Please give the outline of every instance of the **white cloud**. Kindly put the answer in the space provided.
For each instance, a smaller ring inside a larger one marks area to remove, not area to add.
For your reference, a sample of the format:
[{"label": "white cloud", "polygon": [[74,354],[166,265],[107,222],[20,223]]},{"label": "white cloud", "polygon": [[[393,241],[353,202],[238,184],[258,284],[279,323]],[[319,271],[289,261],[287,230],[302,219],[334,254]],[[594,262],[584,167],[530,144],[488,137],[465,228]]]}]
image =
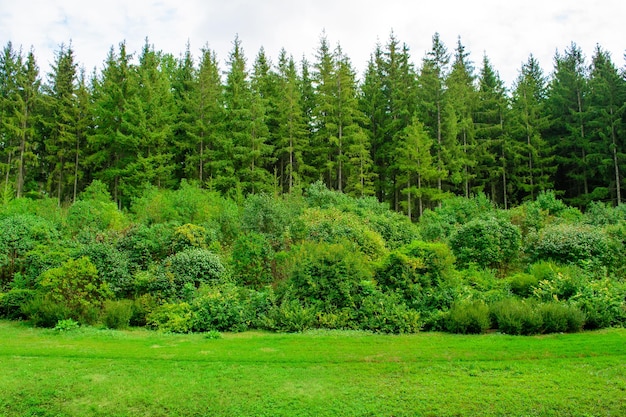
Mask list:
[{"label": "white cloud", "polygon": [[363,69],[377,42],[386,43],[392,29],[397,39],[408,44],[415,64],[419,66],[422,58],[431,45],[431,36],[438,31],[451,53],[459,36],[477,67],[486,53],[507,84],[514,80],[521,65],[532,52],[539,60],[546,73],[550,72],[555,51],[564,49],[574,40],[590,58],[597,44],[610,51],[616,64],[622,68],[626,30],[621,20],[626,16],[626,3],[620,0],[587,1],[549,0],[476,0],[472,2],[444,0],[433,2],[402,0],[272,0],[243,1],[201,0],[141,0],[137,1],[111,0],[104,2],[69,0],[48,1],[43,0],[0,0],[0,39],[5,45],[8,40],[27,49],[33,45],[42,71],[46,71],[59,45],[71,41],[78,60],[89,70],[94,67],[101,68],[110,47],[125,40],[129,51],[140,51],[146,36],[157,49],[177,55],[183,52],[188,40],[195,54],[206,44],[216,51],[222,63],[227,60],[235,34],[239,35],[250,64],[262,45],[274,61],[283,47],[297,59],[305,55],[312,61],[323,29],[333,47],[338,41],[359,71]]}]

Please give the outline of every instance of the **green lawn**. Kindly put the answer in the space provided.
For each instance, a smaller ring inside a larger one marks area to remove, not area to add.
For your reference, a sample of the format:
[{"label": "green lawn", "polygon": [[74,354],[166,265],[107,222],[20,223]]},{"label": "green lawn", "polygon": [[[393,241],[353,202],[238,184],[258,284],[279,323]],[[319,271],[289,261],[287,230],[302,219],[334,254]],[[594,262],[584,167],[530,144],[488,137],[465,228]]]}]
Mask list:
[{"label": "green lawn", "polygon": [[302,334],[276,334],[256,332],[225,334],[222,339],[211,340],[199,335],[165,335],[142,330],[112,331],[86,328],[66,333],[30,328],[18,323],[0,322],[0,416],[436,416],[626,416],[626,329],[614,329],[597,332],[533,337],[517,337],[495,334],[479,336],[460,336],[436,333],[391,336],[352,332],[313,332]]}]

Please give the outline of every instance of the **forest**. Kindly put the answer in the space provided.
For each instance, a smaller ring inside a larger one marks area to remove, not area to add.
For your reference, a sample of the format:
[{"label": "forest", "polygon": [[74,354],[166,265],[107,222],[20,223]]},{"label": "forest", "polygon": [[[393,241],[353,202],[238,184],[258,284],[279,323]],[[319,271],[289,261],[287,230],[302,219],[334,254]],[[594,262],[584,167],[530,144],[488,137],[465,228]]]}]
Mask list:
[{"label": "forest", "polygon": [[250,69],[237,37],[223,72],[215,53],[206,47],[196,63],[189,49],[178,59],[146,43],[136,59],[123,43],[111,48],[101,71],[88,74],[79,67],[70,44],[60,46],[50,72],[43,80],[34,55],[7,43],[0,57],[0,164],[3,176],[0,211],[0,316],[48,327],[92,324],[115,328],[143,326],[171,332],[243,331],[249,329],[299,331],[311,328],[356,329],[387,333],[439,330],[478,334],[494,329],[511,334],[534,334],[620,326],[626,323],[625,248],[626,212],[621,204],[621,174],[624,163],[626,77],[599,45],[589,64],[575,43],[555,55],[553,73],[546,75],[531,54],[509,90],[485,54],[477,71],[460,39],[451,54],[436,34],[419,67],[414,64],[407,47],[392,34],[385,45],[376,46],[361,80],[340,45],[332,48],[322,35],[314,62],[296,61],[283,49],[276,64],[260,49]]}]

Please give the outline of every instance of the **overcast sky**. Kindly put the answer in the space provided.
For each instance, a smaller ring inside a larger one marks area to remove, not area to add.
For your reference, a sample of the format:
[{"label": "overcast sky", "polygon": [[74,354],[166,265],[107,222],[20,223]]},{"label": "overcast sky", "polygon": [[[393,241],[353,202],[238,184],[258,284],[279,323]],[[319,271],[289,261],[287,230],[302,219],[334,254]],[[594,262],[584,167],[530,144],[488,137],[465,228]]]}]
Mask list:
[{"label": "overcast sky", "polygon": [[514,81],[522,64],[532,52],[546,73],[551,73],[555,51],[562,51],[575,41],[590,60],[597,43],[610,52],[617,66],[623,69],[626,46],[626,0],[413,0],[99,0],[0,0],[0,40],[3,48],[9,40],[26,50],[33,46],[42,73],[46,73],[60,44],[71,42],[77,61],[90,72],[95,66],[99,71],[110,48],[125,40],[129,52],[139,52],[147,36],[155,48],[179,56],[189,40],[192,53],[197,57],[201,48],[206,45],[217,53],[223,68],[236,34],[240,37],[250,67],[261,46],[275,63],[281,47],[298,60],[304,55],[312,62],[323,30],[332,46],[340,43],[360,75],[377,43],[386,44],[392,30],[398,40],[409,46],[413,61],[418,68],[426,51],[430,49],[433,33],[438,32],[451,53],[459,36],[476,67],[480,65],[485,52],[508,86]]}]

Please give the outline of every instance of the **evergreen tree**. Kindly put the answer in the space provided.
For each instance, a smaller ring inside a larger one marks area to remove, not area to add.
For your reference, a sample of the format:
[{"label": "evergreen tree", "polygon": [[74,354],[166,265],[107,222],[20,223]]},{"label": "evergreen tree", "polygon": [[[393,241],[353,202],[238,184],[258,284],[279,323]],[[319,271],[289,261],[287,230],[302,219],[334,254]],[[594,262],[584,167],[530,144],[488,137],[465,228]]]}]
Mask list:
[{"label": "evergreen tree", "polygon": [[424,58],[418,80],[418,112],[420,120],[424,123],[425,128],[434,139],[433,150],[435,157],[435,164],[438,171],[437,188],[443,192],[443,180],[448,178],[454,183],[458,183],[460,180],[454,159],[457,153],[456,134],[456,119],[453,114],[453,110],[447,98],[446,87],[446,81],[450,56],[438,33],[435,33],[432,39],[432,45],[431,49]]},{"label": "evergreen tree", "polygon": [[258,92],[252,90],[246,67],[246,62],[240,42],[236,37],[233,49],[230,55],[225,91],[225,102],[227,114],[226,131],[230,137],[225,141],[226,148],[223,156],[232,161],[232,165],[226,168],[216,180],[217,187],[228,195],[239,195],[259,192],[269,188],[270,180],[269,172],[264,168],[267,164],[267,159],[271,156],[272,148],[267,144],[268,136],[267,127],[264,122],[265,115],[261,97]]},{"label": "evergreen tree", "polygon": [[521,71],[515,84],[512,99],[512,107],[510,133],[513,140],[511,151],[513,155],[512,159],[516,168],[512,174],[509,181],[518,201],[528,196],[533,200],[539,192],[553,188],[553,184],[551,180],[555,170],[554,159],[551,148],[544,136],[549,126],[549,121],[546,115],[546,81],[537,60],[531,55],[526,63],[522,65]]},{"label": "evergreen tree", "polygon": [[[471,195],[473,181],[476,176],[474,169],[476,165],[476,160],[475,156],[476,148],[473,114],[476,105],[477,95],[474,83],[475,79],[472,63],[468,60],[469,56],[459,37],[455,51],[455,59],[452,65],[452,69],[446,81],[449,98],[449,104],[453,110],[455,117],[456,133],[456,143],[460,149],[456,159],[461,168],[460,173],[462,184],[462,193],[467,197]],[[453,145],[452,149],[457,148]]]},{"label": "evergreen tree", "polygon": [[492,67],[488,58],[485,54],[479,78],[478,99],[474,115],[475,132],[477,149],[476,156],[476,183],[481,190],[490,195],[493,201],[501,203],[506,207],[508,206],[507,191],[507,174],[508,166],[511,162],[509,159],[505,126],[509,104],[504,84]]},{"label": "evergreen tree", "polygon": [[224,129],[225,118],[224,101],[224,90],[221,80],[217,58],[214,52],[205,47],[202,51],[202,55],[198,72],[197,84],[193,93],[193,100],[194,104],[192,113],[195,117],[195,123],[193,127],[193,149],[186,157],[186,168],[195,170],[201,183],[208,180],[211,184],[214,178],[218,178],[220,174],[230,162],[224,160],[224,154],[226,135]]},{"label": "evergreen tree", "polygon": [[370,178],[374,180],[375,192],[379,200],[383,201],[385,197],[384,193],[385,187],[383,184],[385,177],[386,166],[388,166],[387,157],[381,149],[384,150],[385,138],[384,126],[387,114],[387,105],[383,89],[383,54],[380,45],[377,45],[375,51],[370,57],[361,87],[361,93],[359,99],[359,107],[364,116],[363,126],[370,146],[370,152],[372,161],[374,165],[374,172],[372,172]]},{"label": "evergreen tree", "polygon": [[71,46],[61,45],[54,62],[47,87],[45,124],[46,132],[46,138],[44,142],[46,155],[45,159],[48,172],[48,190],[51,195],[55,195],[60,203],[69,198],[68,185],[73,184],[76,171],[77,149],[80,149],[79,138],[76,133],[76,126],[79,122],[79,110],[77,98],[77,65],[74,61],[74,54]]},{"label": "evergreen tree", "polygon": [[120,43],[118,55],[111,49],[105,61],[105,67],[100,77],[94,81],[93,102],[94,130],[88,138],[89,152],[88,162],[92,168],[94,178],[99,180],[106,184],[119,207],[126,206],[133,196],[131,188],[126,183],[127,166],[136,165],[139,144],[137,129],[141,120],[137,96],[138,83],[136,74],[130,61],[132,57],[127,54],[125,43]]},{"label": "evergreen tree", "polygon": [[591,141],[594,145],[594,151],[589,157],[591,163],[599,168],[602,181],[600,185],[610,189],[613,202],[619,205],[622,201],[622,175],[626,161],[624,137],[626,132],[624,121],[626,113],[626,82],[614,65],[609,54],[598,46],[593,57],[589,85],[589,106],[590,118],[589,122]]},{"label": "evergreen tree", "polygon": [[575,204],[582,204],[595,197],[604,197],[604,195],[592,195],[590,181],[597,173],[596,168],[589,159],[589,154],[595,151],[587,131],[589,127],[588,90],[588,72],[582,50],[573,42],[562,55],[557,52],[555,56],[555,69],[549,88],[549,94],[548,109],[550,117],[553,122],[547,138],[555,149],[559,166],[556,178],[556,187],[565,191],[566,199]]},{"label": "evergreen tree", "polygon": [[431,151],[433,141],[421,122],[415,116],[411,124],[403,130],[395,152],[395,166],[398,171],[400,180],[406,185],[400,191],[407,197],[404,206],[409,218],[413,218],[413,197],[417,198],[418,216],[422,215],[424,208],[424,199],[439,198],[440,191],[435,187],[428,186],[434,180],[438,178],[438,171],[433,162]]},{"label": "evergreen tree", "polygon": [[302,99],[300,85],[295,63],[292,57],[287,58],[286,53],[283,49],[279,58],[278,75],[278,94],[282,99],[277,102],[277,116],[276,121],[278,126],[275,153],[277,164],[276,170],[280,180],[281,192],[293,193],[294,187],[302,185],[302,181],[306,167],[304,156],[308,142],[306,125],[302,107]]}]

